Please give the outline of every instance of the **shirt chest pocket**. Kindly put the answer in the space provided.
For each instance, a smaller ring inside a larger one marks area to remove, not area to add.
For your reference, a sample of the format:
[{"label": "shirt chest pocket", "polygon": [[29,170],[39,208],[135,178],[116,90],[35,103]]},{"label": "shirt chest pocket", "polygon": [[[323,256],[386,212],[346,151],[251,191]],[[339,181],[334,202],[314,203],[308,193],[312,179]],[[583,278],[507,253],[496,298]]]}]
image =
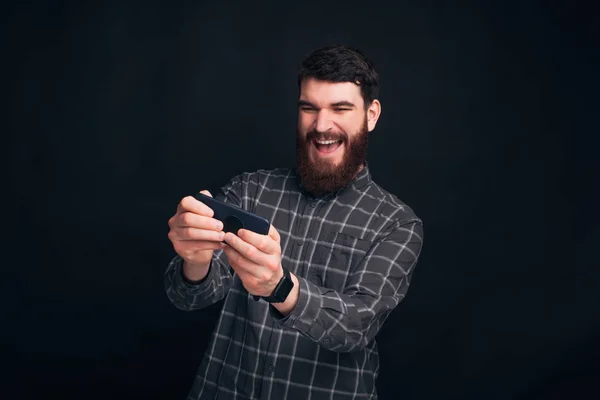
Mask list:
[{"label": "shirt chest pocket", "polygon": [[318,241],[315,246],[313,256],[309,265],[308,277],[310,281],[317,285],[340,291],[344,288],[348,275],[364,257],[371,246],[372,242],[366,239],[361,238],[351,233],[345,232],[323,231]]}]

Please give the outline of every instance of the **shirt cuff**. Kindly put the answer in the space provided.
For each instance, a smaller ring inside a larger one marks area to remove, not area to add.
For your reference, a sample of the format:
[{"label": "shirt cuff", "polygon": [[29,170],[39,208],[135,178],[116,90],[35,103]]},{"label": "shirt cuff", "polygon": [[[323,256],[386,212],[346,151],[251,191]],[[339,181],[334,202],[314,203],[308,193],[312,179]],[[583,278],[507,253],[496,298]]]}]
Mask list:
[{"label": "shirt cuff", "polygon": [[173,279],[173,286],[179,288],[184,292],[192,294],[196,294],[200,292],[204,292],[213,279],[213,269],[212,265],[215,260],[211,260],[207,274],[207,275],[198,281],[192,281],[186,278],[183,273],[183,259],[177,255],[175,259],[172,263],[172,266],[174,270]]},{"label": "shirt cuff", "polygon": [[295,307],[288,315],[284,316],[271,304],[269,308],[271,316],[274,320],[276,325],[281,328],[292,328],[318,340],[321,334],[322,329],[319,329],[316,322],[320,311],[321,297],[318,287],[304,278],[296,275],[299,285],[299,296]]}]

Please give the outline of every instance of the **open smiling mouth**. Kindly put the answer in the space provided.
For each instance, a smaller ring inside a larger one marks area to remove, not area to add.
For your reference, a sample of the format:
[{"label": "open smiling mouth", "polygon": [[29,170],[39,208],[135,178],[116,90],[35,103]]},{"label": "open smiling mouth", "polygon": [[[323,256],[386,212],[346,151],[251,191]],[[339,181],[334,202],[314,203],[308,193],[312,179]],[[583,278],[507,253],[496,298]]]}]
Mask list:
[{"label": "open smiling mouth", "polygon": [[329,154],[334,152],[342,145],[343,141],[341,139],[339,140],[313,140],[311,141],[319,153],[325,154]]}]

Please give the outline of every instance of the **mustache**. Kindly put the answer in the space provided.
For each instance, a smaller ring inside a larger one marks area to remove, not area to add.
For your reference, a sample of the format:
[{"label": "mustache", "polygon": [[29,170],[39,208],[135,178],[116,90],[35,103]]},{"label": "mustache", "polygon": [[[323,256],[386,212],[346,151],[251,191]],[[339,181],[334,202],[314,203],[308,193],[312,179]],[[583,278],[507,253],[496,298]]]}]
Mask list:
[{"label": "mustache", "polygon": [[330,133],[324,132],[326,133],[320,133],[314,130],[307,132],[306,139],[307,141],[318,140],[342,140],[343,142],[347,142],[348,138],[347,134],[343,133],[336,134]]}]

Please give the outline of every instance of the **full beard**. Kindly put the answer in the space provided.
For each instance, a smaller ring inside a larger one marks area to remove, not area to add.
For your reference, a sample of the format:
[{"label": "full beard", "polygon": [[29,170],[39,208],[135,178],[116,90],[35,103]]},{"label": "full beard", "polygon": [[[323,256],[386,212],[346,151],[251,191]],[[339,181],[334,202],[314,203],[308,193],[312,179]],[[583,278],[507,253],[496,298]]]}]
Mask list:
[{"label": "full beard", "polygon": [[[351,139],[344,132],[340,135],[320,134],[313,130],[307,133],[305,139],[297,131],[296,149],[297,167],[301,183],[308,192],[315,196],[319,196],[337,191],[346,187],[356,176],[361,166],[365,164],[368,146],[368,132],[367,119],[365,118],[359,132]],[[312,163],[309,157],[310,146],[314,146],[312,140],[317,138],[342,140],[345,152],[341,163],[337,166],[326,160],[319,159]]]}]

